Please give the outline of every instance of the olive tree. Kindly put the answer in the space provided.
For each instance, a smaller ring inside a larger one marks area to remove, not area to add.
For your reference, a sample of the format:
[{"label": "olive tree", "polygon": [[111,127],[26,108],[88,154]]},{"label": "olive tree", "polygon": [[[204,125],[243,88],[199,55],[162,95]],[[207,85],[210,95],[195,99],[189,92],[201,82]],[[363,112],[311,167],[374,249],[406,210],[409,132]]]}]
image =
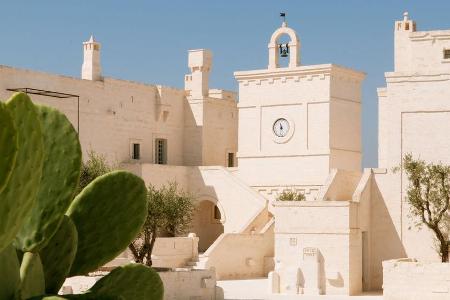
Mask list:
[{"label": "olive tree", "polygon": [[413,158],[411,154],[407,154],[403,159],[403,168],[407,175],[409,181],[409,185],[407,189],[406,199],[410,206],[410,214],[418,219],[417,225],[420,226],[424,224],[433,232],[439,243],[439,253],[443,262],[448,262],[449,259],[448,254],[449,247],[448,242],[448,228],[450,193],[450,166],[441,164],[427,163],[422,160]]},{"label": "olive tree", "polygon": [[195,207],[193,203],[193,196],[177,188],[177,183],[172,182],[158,189],[151,185],[148,188],[147,201],[148,199],[148,215],[145,223],[140,233],[129,246],[129,248],[134,258],[135,262],[143,263],[151,267],[152,263],[151,256],[154,246],[157,237],[163,234],[170,236],[180,235],[186,232],[190,227]]},{"label": "olive tree", "polygon": [[79,184],[77,190],[76,194],[77,194],[92,181],[99,176],[103,175],[116,169],[117,167],[109,164],[104,156],[95,152],[91,150],[87,153],[88,157],[87,161],[83,162],[81,168]]}]

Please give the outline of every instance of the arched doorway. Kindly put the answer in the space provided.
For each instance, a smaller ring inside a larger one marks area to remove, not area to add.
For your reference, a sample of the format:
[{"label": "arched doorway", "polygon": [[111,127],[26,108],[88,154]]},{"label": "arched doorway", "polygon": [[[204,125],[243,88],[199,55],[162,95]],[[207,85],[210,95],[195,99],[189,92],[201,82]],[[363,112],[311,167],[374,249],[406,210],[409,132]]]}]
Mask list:
[{"label": "arched doorway", "polygon": [[207,200],[203,200],[198,203],[195,214],[193,220],[193,230],[199,238],[199,243],[198,247],[200,252],[206,251],[209,247],[224,231],[224,227],[222,223],[223,217],[221,212],[218,206],[214,202]]}]

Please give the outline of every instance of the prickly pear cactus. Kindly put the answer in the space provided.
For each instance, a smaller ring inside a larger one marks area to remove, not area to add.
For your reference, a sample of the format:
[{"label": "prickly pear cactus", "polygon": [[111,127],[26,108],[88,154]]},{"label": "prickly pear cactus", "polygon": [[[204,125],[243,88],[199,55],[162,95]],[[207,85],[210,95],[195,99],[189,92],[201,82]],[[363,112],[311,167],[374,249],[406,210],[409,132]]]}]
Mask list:
[{"label": "prickly pear cactus", "polygon": [[14,299],[19,296],[20,278],[20,266],[18,258],[16,252],[15,248],[11,245],[10,245],[0,252],[0,300],[5,300]]},{"label": "prickly pear cactus", "polygon": [[[129,264],[124,266],[115,268],[112,272],[99,280],[99,281],[88,291],[100,296],[118,295],[128,300],[138,300],[142,299],[163,300],[163,284],[158,274],[152,269],[146,266],[139,264]],[[139,286],[139,289],[134,287]]]},{"label": "prickly pear cactus", "polygon": [[64,216],[63,220],[60,225],[57,231],[50,240],[46,246],[39,253],[44,270],[45,284],[45,292],[48,294],[57,294],[69,273],[70,269],[75,257],[77,246],[78,235],[74,224],[68,216]]},{"label": "prickly pear cactus", "polygon": [[58,295],[47,295],[35,297],[33,297],[27,300],[62,300],[66,299],[87,300],[123,300],[124,298],[120,296],[100,296],[93,293],[87,293],[83,294],[79,294]]},{"label": "prickly pear cactus", "polygon": [[128,172],[122,171],[114,171],[97,178],[88,185],[74,200],[67,213],[76,226],[78,234],[78,245],[76,257],[70,272],[70,276],[82,275],[95,270],[123,252],[139,232],[143,226],[147,213],[146,188],[142,179]]},{"label": "prickly pear cactus", "polygon": [[28,298],[44,294],[45,292],[45,284],[44,280],[43,267],[38,253],[27,252],[23,254],[22,262],[20,268],[20,275],[21,283],[20,287],[21,299],[28,299]]},{"label": "prickly pear cactus", "polygon": [[0,155],[3,159],[0,162],[0,192],[2,191],[9,179],[13,169],[16,159],[18,149],[17,140],[17,136],[15,127],[14,122],[4,103],[0,102]]},{"label": "prickly pear cactus", "polygon": [[22,93],[15,93],[6,103],[6,108],[13,119],[17,134],[17,140],[18,150],[15,164],[7,184],[0,194],[0,251],[10,244],[28,216],[31,210],[36,197],[41,179],[41,174],[43,159],[43,140],[40,125],[35,108],[28,96]]},{"label": "prickly pear cactus", "polygon": [[77,133],[65,115],[54,109],[49,107],[36,105],[37,114],[41,125],[44,144],[44,163],[42,169],[42,176],[37,197],[30,216],[22,227],[17,236],[15,242],[17,247],[23,251],[30,251],[35,252],[40,250],[50,239],[58,228],[63,216],[73,199],[73,195],[78,184],[80,174],[81,162],[81,148],[79,142]]},{"label": "prickly pear cactus", "polygon": [[141,178],[124,171],[116,171],[103,175],[92,182],[71,202],[79,177],[81,158],[78,136],[66,118],[60,113],[48,107],[35,107],[26,95],[18,93],[4,104],[0,103],[0,267],[0,300],[50,299],[162,299],[163,288],[159,275],[149,268],[142,265],[134,265],[118,268],[102,279],[88,293],[77,295],[51,296],[44,293],[56,293],[68,274],[73,275],[83,274],[96,269],[114,258],[124,250],[140,231],[147,215],[146,188]]}]

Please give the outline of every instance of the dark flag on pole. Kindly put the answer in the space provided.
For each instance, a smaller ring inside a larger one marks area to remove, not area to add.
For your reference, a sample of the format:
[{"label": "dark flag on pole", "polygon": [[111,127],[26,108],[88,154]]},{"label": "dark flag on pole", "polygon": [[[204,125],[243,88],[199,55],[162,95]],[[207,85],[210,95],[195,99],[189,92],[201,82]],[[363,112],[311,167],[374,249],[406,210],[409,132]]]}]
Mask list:
[{"label": "dark flag on pole", "polygon": [[286,20],[286,15],[283,11],[282,13],[281,11],[280,16],[281,17],[283,18],[283,22],[287,21]]}]

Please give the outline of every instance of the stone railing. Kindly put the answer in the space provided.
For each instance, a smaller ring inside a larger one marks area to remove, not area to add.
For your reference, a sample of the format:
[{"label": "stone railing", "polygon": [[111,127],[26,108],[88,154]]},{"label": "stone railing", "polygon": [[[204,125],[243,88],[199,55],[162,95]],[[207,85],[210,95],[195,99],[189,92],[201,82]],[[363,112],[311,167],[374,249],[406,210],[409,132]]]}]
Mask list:
[{"label": "stone railing", "polygon": [[218,279],[222,280],[227,279],[257,278],[267,276],[268,272],[273,270],[273,260],[274,238],[273,233],[274,221],[272,218],[259,233],[223,233],[200,258],[197,267],[201,269],[207,269],[214,267]]},{"label": "stone railing", "polygon": [[[164,300],[202,299],[219,300],[223,300],[223,291],[220,287],[216,286],[215,270],[199,270],[177,269],[175,270],[159,271],[158,273],[164,285]],[[60,292],[61,294],[84,293],[103,277],[99,275],[97,276],[77,276],[69,278],[66,280]]]},{"label": "stone railing", "polygon": [[437,262],[431,263],[426,263],[418,262],[413,259],[396,259],[383,262],[383,294],[385,300],[414,300],[418,299],[437,300],[450,299],[450,264]]},{"label": "stone railing", "polygon": [[196,234],[188,234],[190,235],[187,237],[158,238],[157,239],[152,254],[152,261],[154,267],[174,268],[185,267],[187,262],[198,259],[198,246],[199,238],[194,235]]},{"label": "stone railing", "polygon": [[[152,259],[153,267],[168,268],[176,268],[185,267],[188,261],[194,261],[198,259],[198,244],[199,238],[194,235],[196,234],[190,234],[186,237],[165,237],[157,238],[152,253]],[[104,269],[109,269],[126,264],[133,260],[133,256],[128,249],[115,259],[104,266]]]}]

